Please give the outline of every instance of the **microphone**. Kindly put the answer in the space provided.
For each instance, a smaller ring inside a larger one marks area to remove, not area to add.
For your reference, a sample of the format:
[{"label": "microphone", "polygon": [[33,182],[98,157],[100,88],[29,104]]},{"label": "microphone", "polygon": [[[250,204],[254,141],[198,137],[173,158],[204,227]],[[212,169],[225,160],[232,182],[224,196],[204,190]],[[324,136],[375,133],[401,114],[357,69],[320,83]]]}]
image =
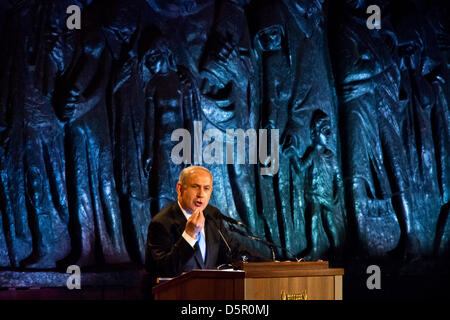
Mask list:
[{"label": "microphone", "polygon": [[[230,230],[234,231],[235,230],[239,230],[236,232],[243,231],[234,228],[234,226],[232,230],[231,228],[231,224],[241,226],[245,229],[247,233],[253,236],[254,236],[252,232],[248,226],[242,222],[240,221],[238,221],[219,212],[220,217],[225,221],[227,222],[230,227]],[[270,247],[272,251],[272,260],[275,261],[275,254],[273,248],[273,246],[270,246]],[[264,241],[263,239],[259,239],[257,240]],[[245,235],[246,237],[250,237],[246,234]],[[246,256],[242,256],[245,261],[244,257]],[[255,240],[257,239],[253,239],[251,240]]]},{"label": "microphone", "polygon": [[232,224],[241,226],[246,229],[250,234],[251,232],[248,226],[242,222],[240,221],[238,221],[221,213],[220,212],[220,217],[227,222]]},{"label": "microphone", "polygon": [[268,246],[271,249],[272,253],[272,260],[275,261],[275,258],[274,247],[280,248],[292,256],[298,262],[302,261],[304,259],[302,258],[297,258],[297,256],[291,251],[281,246],[277,245],[262,238],[255,236],[250,232],[249,233],[251,234],[246,234],[246,233],[239,229],[238,229],[232,225],[229,225],[230,230],[239,234],[252,240],[261,242]]}]

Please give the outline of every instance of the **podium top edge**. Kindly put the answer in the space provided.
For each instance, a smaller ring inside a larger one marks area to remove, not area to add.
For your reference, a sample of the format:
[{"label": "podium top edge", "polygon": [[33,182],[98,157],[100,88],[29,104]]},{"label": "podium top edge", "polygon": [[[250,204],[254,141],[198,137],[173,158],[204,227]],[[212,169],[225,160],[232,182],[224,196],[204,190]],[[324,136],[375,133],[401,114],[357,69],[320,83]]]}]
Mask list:
[{"label": "podium top edge", "polygon": [[258,270],[292,270],[319,269],[328,269],[329,265],[328,261],[318,260],[320,261],[302,261],[298,262],[294,261],[267,262],[248,262],[242,263],[241,261],[238,265],[241,269],[245,271]]},{"label": "podium top edge", "polygon": [[152,288],[152,292],[155,293],[169,286],[172,286],[189,280],[190,279],[197,278],[228,279],[245,279],[245,272],[242,270],[227,270],[205,269],[193,269],[193,270],[183,273],[169,280],[156,285]]}]

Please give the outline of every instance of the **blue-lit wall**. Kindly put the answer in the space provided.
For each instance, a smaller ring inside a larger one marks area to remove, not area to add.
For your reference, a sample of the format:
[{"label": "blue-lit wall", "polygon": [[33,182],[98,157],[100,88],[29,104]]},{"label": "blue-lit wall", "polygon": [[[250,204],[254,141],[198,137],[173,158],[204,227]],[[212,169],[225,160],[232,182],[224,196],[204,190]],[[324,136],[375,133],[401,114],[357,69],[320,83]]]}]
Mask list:
[{"label": "blue-lit wall", "polygon": [[[252,232],[306,259],[325,259],[338,262],[346,259],[384,257],[410,260],[432,257],[445,258],[449,256],[450,128],[448,60],[450,43],[448,13],[443,5],[426,1],[373,1],[219,0],[47,1],[45,0],[1,2],[0,36],[0,267],[49,269],[74,263],[82,266],[143,261],[148,225],[153,215],[176,198],[176,183],[183,164],[174,164],[173,149],[180,142],[171,138],[176,129],[186,129],[191,135],[191,162],[204,165],[214,174],[214,189],[211,203],[227,215],[248,225]],[[244,164],[237,163],[237,154],[227,165],[225,144],[228,130],[255,129],[257,140],[246,146]],[[372,29],[367,26],[369,4],[377,4],[381,11],[380,29]],[[67,24],[73,16],[65,10],[72,4],[81,8],[80,29],[70,29]],[[223,156],[208,164],[207,156],[212,144],[223,138]],[[250,162],[249,151],[258,153],[256,164]],[[280,249],[278,259],[293,258]],[[267,142],[258,134],[267,130]],[[214,140],[204,133],[215,132]],[[198,135],[204,139],[196,145]],[[269,157],[260,154],[267,149]]]}]

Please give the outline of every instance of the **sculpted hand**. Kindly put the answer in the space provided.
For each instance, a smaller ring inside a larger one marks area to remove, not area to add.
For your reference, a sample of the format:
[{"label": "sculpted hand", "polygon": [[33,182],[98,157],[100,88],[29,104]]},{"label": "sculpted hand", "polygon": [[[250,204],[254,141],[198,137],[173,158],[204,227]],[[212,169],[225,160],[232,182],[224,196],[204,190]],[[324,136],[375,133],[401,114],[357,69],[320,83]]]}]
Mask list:
[{"label": "sculpted hand", "polygon": [[293,155],[297,153],[299,146],[298,137],[287,130],[285,131],[284,131],[281,137],[281,144],[280,142],[282,152],[286,154],[291,154]]},{"label": "sculpted hand", "polygon": [[202,94],[207,95],[211,95],[213,96],[217,94],[219,90],[224,89],[225,85],[222,81],[212,74],[206,71],[202,71],[201,74],[201,83],[200,90]]},{"label": "sculpted hand", "polygon": [[205,220],[203,213],[203,211],[199,208],[194,211],[189,218],[186,224],[185,231],[190,236],[195,239],[197,238],[197,234],[202,230],[204,226]]}]

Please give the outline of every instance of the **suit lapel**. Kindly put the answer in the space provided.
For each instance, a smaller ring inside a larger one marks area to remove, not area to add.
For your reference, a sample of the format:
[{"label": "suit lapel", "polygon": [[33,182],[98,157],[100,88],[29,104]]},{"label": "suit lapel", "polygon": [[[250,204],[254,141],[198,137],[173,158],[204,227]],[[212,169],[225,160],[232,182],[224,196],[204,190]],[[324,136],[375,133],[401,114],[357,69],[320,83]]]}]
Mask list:
[{"label": "suit lapel", "polygon": [[205,234],[206,248],[206,252],[205,263],[203,261],[200,249],[197,242],[196,249],[195,258],[197,262],[202,269],[208,268],[212,268],[215,266],[217,253],[217,239],[216,234],[217,232],[211,217],[207,214],[206,209],[204,213],[205,215]]},{"label": "suit lapel", "polygon": [[212,268],[216,264],[218,247],[217,240],[218,235],[217,233],[217,229],[215,225],[215,221],[213,221],[211,217],[210,217],[207,213],[205,217],[206,247],[206,258],[205,263],[206,267],[208,267]]},{"label": "suit lapel", "polygon": [[185,228],[186,224],[186,218],[180,208],[177,202],[176,201],[173,205],[172,210],[173,214],[173,218],[177,227],[176,227],[179,234],[179,236],[181,236]]},{"label": "suit lapel", "polygon": [[194,257],[198,264],[201,269],[205,269],[205,262],[204,264],[200,249],[198,245],[198,243],[196,243],[195,248],[195,252]]},{"label": "suit lapel", "polygon": [[[205,218],[205,230],[206,252],[206,258],[204,263],[203,261],[200,249],[198,243],[196,243],[195,248],[194,258],[199,268],[203,269],[208,268],[214,268],[216,263],[219,245],[221,240],[217,230],[214,219],[207,213],[209,212],[208,207],[204,210]],[[180,208],[176,201],[173,205],[173,218],[177,225],[177,229],[180,237],[185,229],[186,223],[186,218]]]},{"label": "suit lapel", "polygon": [[[178,202],[175,202],[173,207],[174,217],[173,217],[177,224],[178,224],[177,229],[180,237],[181,237],[184,231],[186,224],[187,221],[185,216],[181,210],[178,204]],[[202,269],[206,268],[205,267],[205,263],[203,261],[202,256],[197,242],[195,245],[195,249],[194,258],[197,263],[197,268]],[[206,253],[208,256],[208,246],[207,249]],[[206,241],[208,240],[206,237]]]}]

